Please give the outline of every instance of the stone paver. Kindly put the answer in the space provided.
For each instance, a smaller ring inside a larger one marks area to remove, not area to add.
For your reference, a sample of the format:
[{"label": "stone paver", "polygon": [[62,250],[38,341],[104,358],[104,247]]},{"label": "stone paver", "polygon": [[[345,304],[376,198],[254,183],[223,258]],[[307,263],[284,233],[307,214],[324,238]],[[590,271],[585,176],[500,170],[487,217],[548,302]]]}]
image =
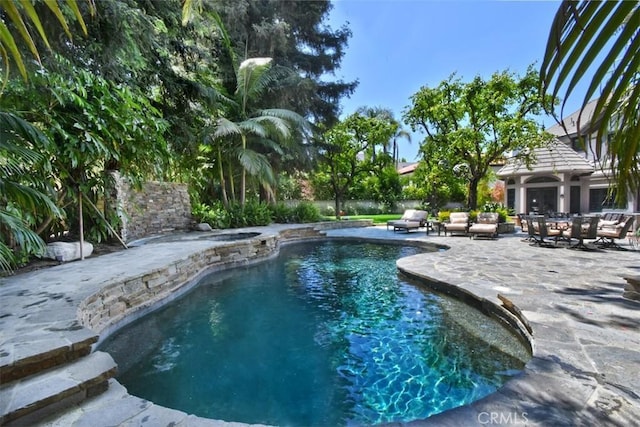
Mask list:
[{"label": "stone paver", "polygon": [[[479,300],[501,306],[498,294],[504,295],[520,309],[533,330],[533,357],[522,374],[512,379],[497,392],[477,402],[409,425],[442,426],[505,425],[574,426],[632,426],[640,417],[640,303],[623,299],[624,277],[640,274],[640,252],[611,250],[587,252],[558,248],[535,248],[522,241],[522,235],[505,235],[495,240],[428,235],[423,232],[395,233],[382,226],[327,231],[329,237],[355,237],[371,239],[419,240],[447,246],[450,250],[420,254],[399,260],[398,268],[407,274],[471,293]],[[11,361],[19,350],[30,354],[48,346],[64,346],[71,334],[90,335],[79,323],[76,310],[83,300],[113,281],[154,270],[208,248],[215,243],[197,239],[174,239],[170,242],[153,242],[128,250],[12,277],[0,279],[0,358]],[[112,379],[109,390],[42,423],[51,426],[150,425],[217,426],[237,424],[203,419],[159,406],[130,395]],[[296,226],[270,226],[243,230],[273,235]],[[30,349],[25,341],[38,343]]]}]

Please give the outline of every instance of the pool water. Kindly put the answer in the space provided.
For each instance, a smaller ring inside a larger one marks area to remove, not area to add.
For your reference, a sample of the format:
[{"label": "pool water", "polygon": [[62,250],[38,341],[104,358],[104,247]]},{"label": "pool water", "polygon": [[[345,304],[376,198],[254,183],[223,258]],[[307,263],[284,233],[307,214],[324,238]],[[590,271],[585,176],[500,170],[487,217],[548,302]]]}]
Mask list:
[{"label": "pool water", "polygon": [[[417,247],[329,241],[286,245],[278,257],[251,267],[209,275],[189,293],[126,327],[104,342],[101,349],[110,352],[120,367],[118,379],[133,395],[198,416],[231,421],[277,425],[316,426],[399,422],[420,419],[474,401],[494,391],[524,366],[523,358],[502,350],[478,337],[487,334],[499,342],[518,340],[498,324],[475,310],[410,283],[397,274],[395,260],[424,250]],[[458,316],[459,312],[470,312],[472,317]]]}]

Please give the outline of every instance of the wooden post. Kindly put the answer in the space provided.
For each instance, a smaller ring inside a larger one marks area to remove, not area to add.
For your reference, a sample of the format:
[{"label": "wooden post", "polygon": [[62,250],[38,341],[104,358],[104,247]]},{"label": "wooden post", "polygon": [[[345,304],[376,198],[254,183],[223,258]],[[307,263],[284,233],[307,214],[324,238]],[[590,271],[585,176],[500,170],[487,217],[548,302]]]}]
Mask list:
[{"label": "wooden post", "polygon": [[79,202],[79,215],[80,249],[80,259],[84,261],[84,253],[83,249],[84,241],[83,216],[83,208],[82,204],[83,196],[80,189],[80,186],[78,186]]}]

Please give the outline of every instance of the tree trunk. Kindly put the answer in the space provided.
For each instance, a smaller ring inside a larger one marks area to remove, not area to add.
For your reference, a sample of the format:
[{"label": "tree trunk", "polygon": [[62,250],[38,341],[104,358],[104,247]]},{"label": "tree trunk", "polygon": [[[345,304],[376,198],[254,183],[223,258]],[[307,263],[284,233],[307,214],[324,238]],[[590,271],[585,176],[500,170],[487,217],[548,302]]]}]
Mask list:
[{"label": "tree trunk", "polygon": [[478,189],[479,178],[471,178],[469,182],[468,192],[468,196],[467,205],[468,209],[473,210],[477,209],[478,197]]},{"label": "tree trunk", "polygon": [[231,196],[231,200],[236,201],[235,187],[234,183],[234,179],[232,167],[231,162],[229,162],[228,169],[229,181]]},{"label": "tree trunk", "polygon": [[223,205],[228,208],[228,199],[226,191],[226,183],[224,177],[222,161],[222,158],[221,149],[218,145],[218,159],[219,173],[221,188]]},{"label": "tree trunk", "polygon": [[[240,202],[241,206],[245,206],[246,188],[246,172],[245,168],[241,165],[241,181],[240,198]],[[242,138],[242,147],[243,153],[246,149],[247,147],[246,138],[246,137],[243,133]]]}]

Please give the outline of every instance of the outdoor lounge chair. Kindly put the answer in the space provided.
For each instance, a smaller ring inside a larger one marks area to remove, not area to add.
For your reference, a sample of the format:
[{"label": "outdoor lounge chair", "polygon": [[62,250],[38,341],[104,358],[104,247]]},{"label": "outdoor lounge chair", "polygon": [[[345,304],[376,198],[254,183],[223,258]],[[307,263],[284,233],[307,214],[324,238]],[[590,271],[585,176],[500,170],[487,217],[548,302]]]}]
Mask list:
[{"label": "outdoor lounge chair", "polygon": [[598,223],[600,219],[600,216],[585,217],[577,216],[572,219],[571,227],[568,229],[563,231],[563,236],[571,241],[571,239],[577,239],[578,243],[570,246],[570,249],[575,249],[592,250],[595,248],[587,246],[584,242],[585,239],[596,239],[597,237]]},{"label": "outdoor lounge chair", "polygon": [[604,225],[598,228],[596,234],[598,238],[595,243],[599,248],[604,248],[625,249],[615,243],[615,239],[621,239],[625,238],[632,225],[634,220],[634,216],[622,217],[624,218],[615,224],[608,225]]},{"label": "outdoor lounge chair", "polygon": [[477,214],[478,215],[475,223],[471,224],[468,230],[469,238],[476,238],[481,235],[486,237],[495,238],[498,234],[498,225],[499,217],[498,213],[494,212],[482,212]]},{"label": "outdoor lounge chair", "polygon": [[393,231],[404,230],[408,233],[411,229],[418,229],[421,227],[425,226],[427,222],[428,212],[421,210],[410,209],[406,210],[401,218],[397,220],[391,220],[387,222],[387,231],[390,226],[393,227]]},{"label": "outdoor lounge chair", "polygon": [[469,227],[469,214],[466,212],[451,212],[450,215],[449,222],[442,224],[446,235],[448,231],[450,234],[457,233],[461,233],[466,235]]}]

